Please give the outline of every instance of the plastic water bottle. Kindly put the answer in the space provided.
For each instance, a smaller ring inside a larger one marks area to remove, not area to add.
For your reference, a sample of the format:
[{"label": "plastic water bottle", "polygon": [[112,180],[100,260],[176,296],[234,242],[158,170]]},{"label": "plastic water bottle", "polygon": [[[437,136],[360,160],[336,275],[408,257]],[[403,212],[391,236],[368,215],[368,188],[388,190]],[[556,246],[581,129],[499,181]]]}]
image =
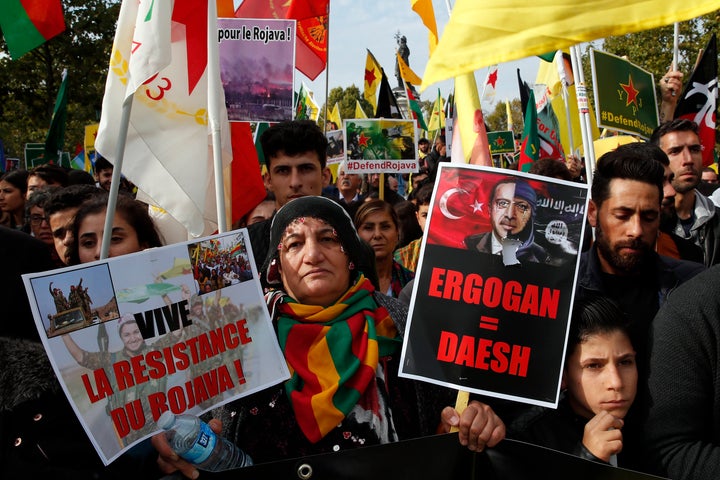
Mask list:
[{"label": "plastic water bottle", "polygon": [[157,421],[157,425],[164,430],[169,443],[173,450],[181,457],[194,465],[199,469],[207,471],[220,471],[244,467],[253,465],[251,457],[233,443],[213,432],[209,425],[193,415],[187,414],[174,415],[171,411],[165,411]]}]

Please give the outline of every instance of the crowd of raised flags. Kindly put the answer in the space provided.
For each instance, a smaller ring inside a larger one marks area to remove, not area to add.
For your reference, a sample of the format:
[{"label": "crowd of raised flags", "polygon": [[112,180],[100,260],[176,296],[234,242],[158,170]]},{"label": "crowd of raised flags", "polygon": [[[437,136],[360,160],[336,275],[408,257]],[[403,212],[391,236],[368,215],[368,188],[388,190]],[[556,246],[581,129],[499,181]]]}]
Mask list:
[{"label": "crowd of raised flags", "polygon": [[[285,3],[246,0],[236,9],[232,0],[218,0],[213,9],[203,0],[188,0],[181,2],[123,2],[112,51],[101,119],[95,149],[114,163],[122,162],[122,172],[138,186],[143,199],[165,209],[194,235],[207,234],[218,228],[218,180],[215,169],[222,169],[224,206],[229,223],[251,209],[264,195],[256,143],[258,133],[242,122],[228,123],[219,76],[211,78],[212,48],[213,17],[296,19],[295,68],[313,80],[327,67],[329,0],[293,0]],[[490,10],[472,0],[456,1],[444,34],[439,40],[432,0],[408,0],[428,30],[430,58],[422,79],[396,54],[404,93],[398,102],[382,66],[368,49],[363,78],[363,96],[372,107],[372,118],[410,116],[426,138],[446,133],[453,160],[492,166],[492,160],[481,104],[494,101],[500,63],[537,54],[540,66],[534,88],[517,76],[524,120],[520,146],[515,151],[520,169],[524,171],[541,156],[561,159],[580,150],[575,91],[568,55],[561,50],[583,41],[650,28],[697,17],[715,9],[714,1],[704,0],[681,5],[657,4],[650,10],[645,0],[629,0],[621,4],[591,1],[581,5],[554,5],[539,9],[521,0],[510,0]],[[12,59],[21,56],[65,29],[60,0],[3,1],[0,22]],[[706,91],[709,85],[717,88],[717,52],[713,37],[677,106],[677,115],[697,120],[704,134],[706,164],[712,162],[716,103]],[[63,148],[67,93],[63,80],[46,143],[46,159],[56,158]],[[439,92],[427,117],[420,107],[417,92],[447,78],[455,78],[454,91],[446,101]],[[321,111],[304,81],[295,95],[294,118],[319,120]],[[324,118],[342,129],[343,120],[337,104],[327,106]],[[480,94],[473,71],[488,67]],[[356,119],[368,117],[358,100],[354,113]],[[207,118],[206,113],[219,100],[218,115]],[[118,132],[118,125],[127,125],[127,141]],[[506,99],[509,132],[513,129],[509,103]],[[185,26],[182,35],[171,29],[173,23]],[[598,126],[593,124],[589,136],[598,139]],[[212,137],[219,134],[219,145]]]}]

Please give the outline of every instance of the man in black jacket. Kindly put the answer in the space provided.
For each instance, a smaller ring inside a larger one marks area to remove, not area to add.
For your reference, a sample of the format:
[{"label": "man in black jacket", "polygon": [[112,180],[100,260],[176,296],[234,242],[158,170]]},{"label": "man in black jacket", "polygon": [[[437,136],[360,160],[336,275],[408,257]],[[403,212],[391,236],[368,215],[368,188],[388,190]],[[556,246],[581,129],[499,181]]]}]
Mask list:
[{"label": "man in black jacket", "polygon": [[[657,146],[645,143],[634,143],[621,146],[599,158],[594,175],[588,211],[588,221],[595,230],[595,242],[591,249],[581,255],[576,294],[581,299],[593,294],[602,294],[616,301],[627,317],[629,333],[637,354],[639,378],[637,404],[641,403],[644,382],[647,372],[646,353],[648,349],[648,333],[655,315],[670,294],[682,283],[705,269],[702,264],[660,256],[654,251],[660,223],[660,207],[663,196],[664,165],[668,164],[667,156]],[[641,443],[639,428],[640,424],[634,407],[628,415],[630,429],[624,448],[631,458],[642,458],[636,453]],[[638,470],[646,467],[637,465]]]}]

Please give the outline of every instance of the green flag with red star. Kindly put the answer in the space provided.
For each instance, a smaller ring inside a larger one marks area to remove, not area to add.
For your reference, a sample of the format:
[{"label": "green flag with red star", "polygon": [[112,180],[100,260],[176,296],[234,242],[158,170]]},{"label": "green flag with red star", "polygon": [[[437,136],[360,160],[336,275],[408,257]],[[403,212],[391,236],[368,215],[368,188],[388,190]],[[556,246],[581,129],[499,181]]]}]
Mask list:
[{"label": "green flag with red star", "polygon": [[591,60],[597,122],[599,127],[620,131],[639,136],[648,139],[658,124],[658,112],[653,75],[649,72],[624,59],[608,53],[596,50],[591,50]]},{"label": "green flag with red star", "polygon": [[529,97],[524,117],[524,125],[521,143],[518,170],[524,172],[528,172],[532,164],[539,158],[540,148],[540,142],[537,127],[537,113],[535,103],[535,98],[533,90],[529,88]]},{"label": "green flag with red star", "polygon": [[487,135],[491,154],[512,153],[515,151],[514,144],[514,137],[512,131],[508,130],[509,131],[502,131],[488,132]]}]

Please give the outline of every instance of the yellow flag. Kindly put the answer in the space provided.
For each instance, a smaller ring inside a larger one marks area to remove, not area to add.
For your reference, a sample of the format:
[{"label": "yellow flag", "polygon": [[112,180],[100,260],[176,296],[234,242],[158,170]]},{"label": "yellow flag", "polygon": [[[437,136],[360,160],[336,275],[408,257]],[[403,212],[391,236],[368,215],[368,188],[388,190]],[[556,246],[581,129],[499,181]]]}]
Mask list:
[{"label": "yellow flag", "polygon": [[[568,154],[582,145],[582,134],[580,123],[575,90],[571,76],[567,69],[566,61],[562,57],[562,52],[558,52],[553,62],[549,62],[539,59],[539,66],[535,84],[546,84],[548,97],[550,98],[552,107],[558,120],[560,139],[564,151]],[[588,103],[591,139],[597,139],[600,133],[596,121],[592,105]],[[570,84],[567,88],[567,100],[570,113],[570,122],[572,134],[572,146],[568,129],[568,122],[566,104],[561,94],[563,83]],[[565,77],[561,79],[561,71]]]},{"label": "yellow flag", "polygon": [[338,106],[337,102],[336,102],[331,110],[328,114],[328,120],[334,122],[335,124],[338,128],[342,128],[342,120],[340,115]]},{"label": "yellow flag", "polygon": [[424,25],[428,28],[429,54],[432,55],[438,43],[438,37],[436,20],[433,5],[431,0],[411,0],[411,8],[419,15],[422,20]]},{"label": "yellow flag", "polygon": [[442,98],[440,94],[440,90],[438,88],[438,95],[433,107],[430,118],[428,122],[428,131],[435,131],[445,127],[445,122],[444,103]]},{"label": "yellow flag", "polygon": [[511,131],[513,131],[514,124],[513,123],[512,114],[509,100],[507,98],[505,101],[506,107],[507,125],[507,129]]},{"label": "yellow flag", "polygon": [[559,2],[555,0],[507,0],[495,3],[489,8],[487,3],[474,0],[457,0],[436,50],[429,60],[425,71],[421,91],[437,82],[492,65],[564,48],[600,38],[658,27],[693,18],[718,9],[718,0],[696,0],[688,2],[678,2],[650,0],[585,0],[581,2]]},{"label": "yellow flag", "polygon": [[367,118],[367,116],[362,107],[359,101],[360,100],[356,100],[355,113],[355,117],[353,118]]},{"label": "yellow flag", "polygon": [[364,97],[373,106],[373,113],[377,108],[377,90],[381,82],[382,76],[382,70],[379,64],[371,52],[367,50],[366,66],[364,73]]},{"label": "yellow flag", "polygon": [[84,146],[85,158],[84,167],[84,171],[91,173],[93,172],[92,160],[91,162],[90,156],[95,153],[95,139],[97,135],[99,124],[85,125]]},{"label": "yellow flag", "polygon": [[473,151],[473,146],[478,136],[478,132],[475,128],[475,112],[481,108],[477,86],[474,74],[472,72],[455,77],[455,104],[457,111],[458,124],[464,157],[464,161],[468,162]]},{"label": "yellow flag", "polygon": [[414,85],[419,85],[422,83],[422,79],[406,64],[400,55],[396,51],[396,56],[401,75],[401,76],[405,82]]}]

